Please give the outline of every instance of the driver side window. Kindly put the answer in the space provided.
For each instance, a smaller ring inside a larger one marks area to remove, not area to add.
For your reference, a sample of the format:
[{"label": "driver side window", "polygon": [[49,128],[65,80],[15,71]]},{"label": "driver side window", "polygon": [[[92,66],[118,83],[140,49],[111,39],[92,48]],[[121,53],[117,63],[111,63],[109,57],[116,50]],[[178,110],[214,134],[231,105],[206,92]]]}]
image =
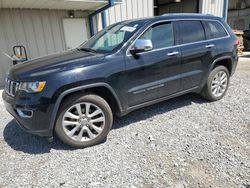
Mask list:
[{"label": "driver side window", "polygon": [[151,26],[148,30],[144,32],[140,38],[141,39],[146,39],[151,40],[153,45],[153,49],[157,49],[169,47],[174,45],[174,39],[173,26],[172,22],[167,22],[169,23],[162,23]]}]

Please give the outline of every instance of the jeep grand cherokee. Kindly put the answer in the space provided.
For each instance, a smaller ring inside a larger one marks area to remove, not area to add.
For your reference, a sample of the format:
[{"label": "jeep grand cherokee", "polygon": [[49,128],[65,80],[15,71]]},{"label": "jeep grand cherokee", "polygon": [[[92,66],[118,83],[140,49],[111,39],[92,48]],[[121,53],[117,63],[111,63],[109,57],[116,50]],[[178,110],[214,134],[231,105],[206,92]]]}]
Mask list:
[{"label": "jeep grand cherokee", "polygon": [[237,38],[227,24],[220,18],[209,15],[193,14],[170,14],[146,19],[124,21],[111,25],[100,32],[76,49],[31,60],[13,67],[9,71],[3,96],[6,108],[14,117],[20,126],[28,132],[53,139],[54,132],[65,143],[74,147],[85,147],[97,144],[104,140],[112,126],[114,115],[122,116],[136,109],[191,92],[199,93],[210,101],[215,101],[220,99],[225,95],[229,85],[229,81],[235,70],[238,61],[237,50]]}]

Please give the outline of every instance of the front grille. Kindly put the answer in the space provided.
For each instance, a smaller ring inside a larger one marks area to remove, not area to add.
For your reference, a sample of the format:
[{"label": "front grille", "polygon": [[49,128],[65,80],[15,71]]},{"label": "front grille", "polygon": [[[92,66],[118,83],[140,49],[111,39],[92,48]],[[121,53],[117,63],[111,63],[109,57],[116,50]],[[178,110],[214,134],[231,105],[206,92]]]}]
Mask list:
[{"label": "front grille", "polygon": [[19,86],[19,82],[17,82],[7,79],[5,85],[5,90],[7,94],[13,97],[14,97],[17,91]]}]

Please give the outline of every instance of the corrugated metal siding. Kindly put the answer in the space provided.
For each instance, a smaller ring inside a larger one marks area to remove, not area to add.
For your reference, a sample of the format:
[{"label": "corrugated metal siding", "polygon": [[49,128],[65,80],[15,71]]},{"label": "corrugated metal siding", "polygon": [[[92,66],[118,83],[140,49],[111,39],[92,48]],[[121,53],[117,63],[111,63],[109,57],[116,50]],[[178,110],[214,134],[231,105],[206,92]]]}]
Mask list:
[{"label": "corrugated metal siding", "polygon": [[96,10],[108,4],[108,0],[89,0],[91,1],[85,0],[70,1],[62,0],[0,0],[0,8],[22,8],[22,9],[26,8],[35,9],[45,9],[64,10],[90,10]]},{"label": "corrugated metal siding", "polygon": [[2,86],[6,71],[12,66],[12,62],[8,58],[1,53],[4,52],[8,54],[12,54],[12,47],[16,45],[24,45],[28,53],[29,58],[33,58],[52,53],[65,50],[65,41],[62,23],[62,18],[67,17],[67,11],[57,10],[40,10],[18,9],[0,9],[0,86]]},{"label": "corrugated metal siding", "polygon": [[[133,19],[140,18],[150,17],[154,16],[153,7],[153,0],[123,0],[121,4],[118,4],[112,7],[107,10],[106,11],[107,25],[108,25],[121,21],[129,19]],[[97,27],[98,31],[102,29],[101,16],[101,14],[98,14],[95,18],[97,25]]]},{"label": "corrugated metal siding", "polygon": [[200,0],[200,9],[199,7],[200,13],[209,14],[213,14],[213,15],[222,17],[223,15],[224,0]]}]

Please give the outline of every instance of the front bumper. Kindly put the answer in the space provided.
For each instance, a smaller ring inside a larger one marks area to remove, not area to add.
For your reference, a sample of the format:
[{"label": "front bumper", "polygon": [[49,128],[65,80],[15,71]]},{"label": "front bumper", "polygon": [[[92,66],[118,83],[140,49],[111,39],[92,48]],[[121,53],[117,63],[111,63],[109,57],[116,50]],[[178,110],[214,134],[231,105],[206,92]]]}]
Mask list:
[{"label": "front bumper", "polygon": [[[29,133],[45,137],[52,137],[53,135],[53,131],[51,127],[50,128],[51,113],[52,115],[51,106],[49,100],[45,98],[38,95],[23,95],[12,97],[8,95],[5,91],[3,91],[2,96],[6,110],[12,115],[23,130]],[[17,109],[21,110],[25,110],[32,111],[32,117],[23,117],[18,113]]]}]

